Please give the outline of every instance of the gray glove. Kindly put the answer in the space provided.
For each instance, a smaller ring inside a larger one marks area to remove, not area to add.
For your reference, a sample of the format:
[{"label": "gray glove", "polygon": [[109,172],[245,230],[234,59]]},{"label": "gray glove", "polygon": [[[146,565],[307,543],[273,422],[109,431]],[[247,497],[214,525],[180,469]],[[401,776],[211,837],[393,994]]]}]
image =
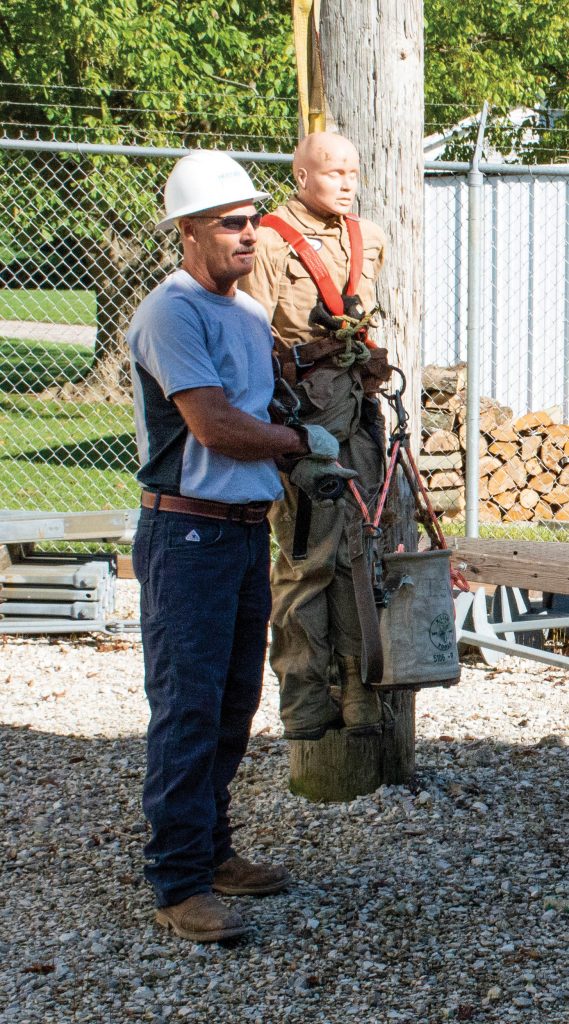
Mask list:
[{"label": "gray glove", "polygon": [[329,462],[335,462],[339,455],[339,443],[331,433],[321,426],[317,425],[303,425],[300,432],[304,438],[309,449],[309,455],[305,457],[315,460],[323,460]]},{"label": "gray glove", "polygon": [[348,479],[352,479],[358,475],[354,470],[337,465],[331,461],[326,461],[307,455],[296,464],[290,474],[290,481],[306,493],[313,503],[323,505],[329,505],[342,496]]}]

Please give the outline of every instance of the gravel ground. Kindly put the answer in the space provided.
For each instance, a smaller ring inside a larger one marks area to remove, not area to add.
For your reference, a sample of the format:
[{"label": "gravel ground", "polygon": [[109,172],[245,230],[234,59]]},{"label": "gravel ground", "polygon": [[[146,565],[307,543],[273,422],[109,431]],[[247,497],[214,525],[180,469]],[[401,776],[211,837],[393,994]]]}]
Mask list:
[{"label": "gravel ground", "polygon": [[[251,745],[234,788],[234,815],[240,852],[285,861],[295,878],[290,892],[262,900],[234,900],[252,926],[248,938],[231,946],[193,945],[154,927],[151,895],[140,876],[146,827],[139,808],[146,719],[140,645],[129,638],[85,637],[81,639],[3,639],[0,690],[3,713],[1,766],[3,905],[0,909],[0,1019],[4,1022],[114,1024],[186,1020],[195,1024],[277,1024],[291,1022],[438,1024],[443,1021],[569,1023],[569,882],[566,866],[569,676],[561,671],[508,658],[495,670],[476,665],[465,669],[459,688],[424,691],[417,698],[417,775],[411,788],[382,786],[375,794],[344,805],[312,805],[287,790],[287,745],[280,736],[275,679],[269,671]],[[120,587],[121,613],[134,613],[137,585],[124,582]]]}]

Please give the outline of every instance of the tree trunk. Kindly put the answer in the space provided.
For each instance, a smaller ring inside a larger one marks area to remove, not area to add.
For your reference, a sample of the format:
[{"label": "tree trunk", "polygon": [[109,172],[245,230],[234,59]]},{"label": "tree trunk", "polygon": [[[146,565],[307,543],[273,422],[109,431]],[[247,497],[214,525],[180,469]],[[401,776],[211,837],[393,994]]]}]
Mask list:
[{"label": "tree trunk", "polygon": [[179,257],[176,245],[169,239],[149,252],[136,236],[108,231],[104,241],[93,239],[84,245],[83,261],[85,272],[89,277],[89,285],[96,293],[96,323],[97,329],[93,362],[87,376],[79,382],[65,384],[59,397],[73,401],[106,401],[118,403],[132,401],[132,389],[130,367],[130,353],[126,340],[126,333],[133,316],[141,301],[156,284],[177,265]]},{"label": "tree trunk", "polygon": [[173,243],[163,244],[149,252],[136,237],[115,235],[109,238],[104,248],[97,247],[92,262],[92,271],[97,297],[97,332],[93,366],[82,386],[86,397],[120,401],[131,400],[130,356],[125,336],[135,311],[146,294],[177,264],[177,253]]},{"label": "tree trunk", "polygon": [[[373,0],[369,5],[346,0],[321,0],[320,40],[323,59],[326,102],[338,131],[352,140],[359,151],[362,171],[359,201],[359,213],[383,226],[390,243],[377,290],[384,323],[378,340],[389,348],[391,362],[402,368],[408,382],[404,402],[410,417],[410,428],[417,455],[420,430],[420,324],[422,304],[423,120],[423,29],[421,0]],[[312,799],[343,800],[375,790],[381,783],[396,784],[408,781],[414,769],[414,693],[404,691],[385,694],[383,736],[350,738],[341,733],[330,733],[318,742],[296,741],[291,744],[291,789]],[[393,523],[388,533],[387,551],[403,541],[407,550],[416,550],[417,536],[413,515],[413,503],[405,481],[399,478],[391,506]],[[392,384],[398,388],[400,379],[394,374]]]}]

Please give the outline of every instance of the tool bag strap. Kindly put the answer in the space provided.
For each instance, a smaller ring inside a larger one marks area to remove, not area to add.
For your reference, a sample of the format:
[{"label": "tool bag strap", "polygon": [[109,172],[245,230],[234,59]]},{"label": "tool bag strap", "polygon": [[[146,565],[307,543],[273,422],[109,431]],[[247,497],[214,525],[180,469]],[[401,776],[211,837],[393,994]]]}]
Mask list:
[{"label": "tool bag strap", "polygon": [[363,521],[356,515],[350,525],[348,535],[349,551],[356,604],[362,637],[361,661],[362,684],[368,688],[380,686],[383,675],[383,651],[380,637],[378,608],[376,608],[366,547]]},{"label": "tool bag strap", "polygon": [[312,501],[305,491],[299,488],[298,491],[297,504],[293,542],[292,557],[294,562],[305,560],[307,556],[308,542],[312,516]]},{"label": "tool bag strap", "polygon": [[[262,217],[261,226],[273,228],[290,245],[313,280],[326,307],[333,316],[342,317],[344,313],[343,297],[336,287],[324,263],[304,236],[282,218],[275,214],[267,214]],[[350,267],[347,294],[351,295],[355,293],[360,280],[363,263],[363,244],[359,219],[356,214],[345,214],[351,252]]]}]

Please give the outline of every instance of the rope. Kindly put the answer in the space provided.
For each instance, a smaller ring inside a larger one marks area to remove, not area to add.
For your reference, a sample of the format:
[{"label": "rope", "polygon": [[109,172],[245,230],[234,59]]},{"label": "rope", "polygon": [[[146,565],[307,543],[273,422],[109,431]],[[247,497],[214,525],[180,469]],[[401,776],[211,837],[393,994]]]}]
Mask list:
[{"label": "rope", "polygon": [[330,332],[337,340],[345,342],[345,351],[334,357],[334,361],[339,367],[346,369],[353,365],[363,365],[369,361],[372,351],[367,339],[367,331],[370,326],[374,326],[371,319],[379,307],[375,307],[371,312],[358,319],[345,315],[342,319],[342,325],[335,330]]}]

